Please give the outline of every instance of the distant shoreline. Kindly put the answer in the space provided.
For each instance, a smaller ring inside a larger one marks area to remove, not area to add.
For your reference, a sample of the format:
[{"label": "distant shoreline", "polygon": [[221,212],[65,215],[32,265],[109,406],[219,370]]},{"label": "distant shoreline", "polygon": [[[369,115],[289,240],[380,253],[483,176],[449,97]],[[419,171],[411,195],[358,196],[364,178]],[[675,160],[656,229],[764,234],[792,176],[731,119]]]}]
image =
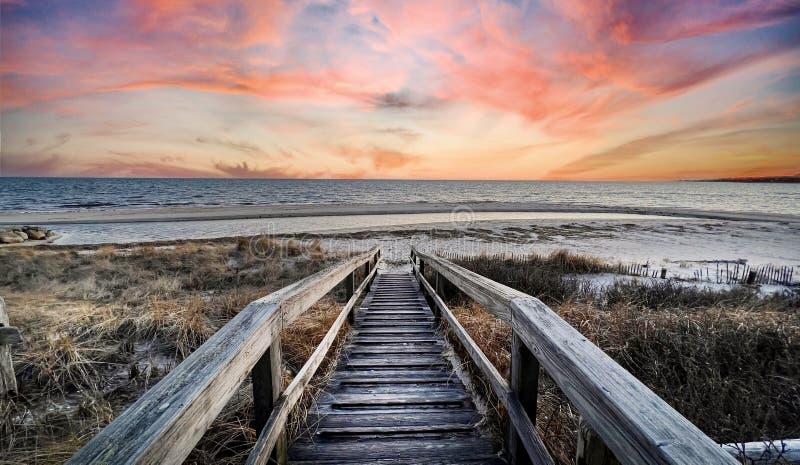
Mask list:
[{"label": "distant shoreline", "polygon": [[451,213],[455,215],[467,215],[471,212],[550,212],[579,213],[606,213],[652,215],[739,221],[800,222],[800,217],[793,215],[752,212],[731,212],[688,209],[585,206],[581,205],[561,205],[521,202],[419,203],[378,204],[298,204],[231,206],[206,206],[100,209],[68,211],[27,212],[0,211],[0,225],[21,225],[92,224],[164,222],[224,220],[293,217],[438,213]]},{"label": "distant shoreline", "polygon": [[687,182],[725,182],[748,183],[785,183],[789,184],[796,183],[800,183],[800,175],[796,175],[792,176],[784,176],[762,177],[752,177],[730,178],[707,179],[695,180],[687,180]]}]

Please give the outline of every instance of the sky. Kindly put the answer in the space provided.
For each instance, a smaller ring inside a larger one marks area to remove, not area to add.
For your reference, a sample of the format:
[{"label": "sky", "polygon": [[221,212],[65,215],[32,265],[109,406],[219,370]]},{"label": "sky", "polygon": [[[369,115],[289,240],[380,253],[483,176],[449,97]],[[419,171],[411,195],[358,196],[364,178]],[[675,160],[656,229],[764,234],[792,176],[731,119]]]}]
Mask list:
[{"label": "sky", "polygon": [[0,0],[0,176],[194,177],[599,180],[665,180],[747,176],[800,174],[800,0],[552,0],[530,1],[393,0],[337,1],[275,0]]}]

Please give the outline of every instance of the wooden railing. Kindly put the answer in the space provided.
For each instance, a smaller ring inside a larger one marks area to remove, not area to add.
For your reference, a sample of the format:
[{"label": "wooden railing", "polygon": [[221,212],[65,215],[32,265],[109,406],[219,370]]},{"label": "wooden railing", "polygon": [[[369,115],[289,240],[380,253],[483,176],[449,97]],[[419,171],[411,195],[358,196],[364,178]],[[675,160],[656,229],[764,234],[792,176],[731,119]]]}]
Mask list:
[{"label": "wooden railing", "polygon": [[[286,447],[283,432],[289,414],[328,351],[359,297],[375,277],[381,249],[375,248],[301,280],[251,303],[110,424],[103,429],[67,462],[73,464],[181,464],[243,381],[250,375],[253,384],[255,425],[260,437],[247,463],[257,464],[266,463],[275,448],[274,459],[279,463],[286,463]],[[339,316],[313,354],[286,389],[282,390],[280,332],[332,289],[344,283],[348,299]],[[355,272],[364,267],[364,281],[355,289]]]},{"label": "wooden railing", "polygon": [[[510,432],[507,447],[513,463],[553,464],[535,429],[537,390],[540,367],[551,377],[581,414],[583,419],[622,464],[737,464],[735,460],[710,438],[539,300],[463,268],[439,257],[412,248],[411,259],[415,274],[443,319],[447,321],[461,344],[477,366],[509,413]],[[510,324],[512,331],[511,373],[509,382],[504,379],[458,322],[441,297],[441,291],[448,286],[453,286],[479,303],[496,317]],[[433,286],[425,277],[426,266],[434,272]]]}]

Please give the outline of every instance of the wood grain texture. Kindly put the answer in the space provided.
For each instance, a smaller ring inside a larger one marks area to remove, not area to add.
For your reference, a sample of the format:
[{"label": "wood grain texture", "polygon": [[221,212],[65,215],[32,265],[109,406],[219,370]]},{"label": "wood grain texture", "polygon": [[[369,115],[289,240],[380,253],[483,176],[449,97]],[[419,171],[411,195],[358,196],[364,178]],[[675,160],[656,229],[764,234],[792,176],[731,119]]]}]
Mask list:
[{"label": "wood grain texture", "polygon": [[[290,463],[322,463],[353,464],[406,463],[499,464],[505,463],[498,455],[491,440],[478,426],[482,420],[465,388],[444,355],[445,347],[444,340],[412,276],[408,274],[393,275],[383,274],[372,284],[370,293],[362,304],[351,336],[329,384],[319,396],[307,419],[307,431],[290,449]],[[401,304],[412,300],[421,301],[413,315],[398,309],[395,318],[381,318],[378,326],[372,323],[374,312],[385,314],[393,310],[374,310],[374,302],[390,302]],[[424,326],[408,324],[417,318],[419,312],[425,315]],[[417,336],[422,330],[424,338]]]},{"label": "wood grain texture", "polygon": [[67,462],[73,464],[178,464],[182,462],[240,385],[249,375],[251,370],[283,328],[287,326],[353,271],[375,255],[377,248],[348,259],[251,303],[110,424],[102,430]]},{"label": "wood grain texture", "polygon": [[626,464],[735,464],[736,462],[711,439],[545,305],[537,299],[486,278],[443,259],[415,250],[415,254],[447,279],[498,317],[511,323],[513,330],[587,421],[619,459]]}]

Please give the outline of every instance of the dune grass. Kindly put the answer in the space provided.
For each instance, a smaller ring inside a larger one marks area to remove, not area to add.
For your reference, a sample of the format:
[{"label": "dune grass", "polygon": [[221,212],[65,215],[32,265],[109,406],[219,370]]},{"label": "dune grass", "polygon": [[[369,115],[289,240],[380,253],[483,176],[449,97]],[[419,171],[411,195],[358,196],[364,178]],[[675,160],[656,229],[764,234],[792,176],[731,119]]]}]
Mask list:
[{"label": "dune grass", "polygon": [[[666,281],[656,283],[620,282],[605,287],[589,286],[573,275],[580,270],[591,272],[593,260],[560,252],[551,256],[537,256],[529,261],[482,257],[459,262],[466,268],[540,298],[568,322],[715,440],[719,442],[751,441],[800,437],[800,301],[795,292],[761,299],[754,290],[742,287],[724,291],[693,288]],[[561,464],[573,464],[579,414],[552,381],[545,375],[540,383],[537,423],[539,431],[553,456]],[[501,372],[507,375],[510,363],[510,327],[462,296],[450,302],[458,319]]]},{"label": "dune grass", "polygon": [[[322,250],[318,243],[243,239],[178,242],[173,244],[120,246],[19,248],[0,250],[0,294],[5,298],[12,323],[21,329],[26,342],[12,351],[19,385],[19,394],[0,402],[0,463],[62,463],[99,430],[252,301],[319,270],[340,257]],[[251,426],[252,402],[249,383],[244,383],[189,458],[188,463],[241,463],[256,438]],[[340,307],[333,296],[324,298],[282,335],[286,383],[293,377],[337,315]]]}]

